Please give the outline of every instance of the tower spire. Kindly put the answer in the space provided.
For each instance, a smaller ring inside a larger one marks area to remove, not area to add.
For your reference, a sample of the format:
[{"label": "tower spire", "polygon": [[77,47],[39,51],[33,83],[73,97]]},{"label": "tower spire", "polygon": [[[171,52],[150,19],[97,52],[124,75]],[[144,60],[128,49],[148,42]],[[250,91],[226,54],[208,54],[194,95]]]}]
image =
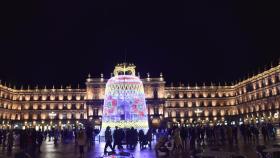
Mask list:
[{"label": "tower spire", "polygon": [[125,50],[124,54],[125,52],[124,57],[124,61],[126,64],[127,60],[126,62],[127,51],[127,48],[125,48]]}]

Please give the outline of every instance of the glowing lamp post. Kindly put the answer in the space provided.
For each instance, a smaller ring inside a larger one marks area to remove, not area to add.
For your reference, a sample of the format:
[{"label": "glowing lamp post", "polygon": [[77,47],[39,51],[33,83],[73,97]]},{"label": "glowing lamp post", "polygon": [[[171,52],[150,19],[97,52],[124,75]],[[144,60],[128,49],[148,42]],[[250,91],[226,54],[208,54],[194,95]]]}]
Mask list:
[{"label": "glowing lamp post", "polygon": [[202,112],[202,110],[198,109],[197,109],[193,112],[195,112],[198,117]]},{"label": "glowing lamp post", "polygon": [[53,112],[51,112],[50,114],[49,112],[49,117],[52,119],[54,119],[57,114]]},{"label": "glowing lamp post", "polygon": [[274,114],[274,118],[277,119],[279,118],[279,112],[277,112]]},{"label": "glowing lamp post", "polygon": [[[202,112],[202,110],[198,109],[197,109],[194,111],[196,115],[197,116],[199,117]],[[198,122],[200,122],[200,118],[198,118]]]}]

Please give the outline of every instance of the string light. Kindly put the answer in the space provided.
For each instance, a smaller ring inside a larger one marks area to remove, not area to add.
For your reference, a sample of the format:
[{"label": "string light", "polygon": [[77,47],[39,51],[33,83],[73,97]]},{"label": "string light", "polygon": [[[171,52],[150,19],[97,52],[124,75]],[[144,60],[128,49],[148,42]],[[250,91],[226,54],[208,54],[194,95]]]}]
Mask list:
[{"label": "string light", "polygon": [[[102,122],[102,127],[103,131],[107,126],[113,127],[117,126],[121,128],[130,128],[132,127],[142,129],[148,129],[148,114],[146,105],[145,98],[144,90],[142,81],[134,75],[135,70],[128,67],[124,68],[113,71],[115,72],[115,76],[108,80],[105,91],[105,96],[103,109]],[[127,69],[133,72],[131,75],[117,75],[116,72],[122,71],[121,70],[125,72],[121,73],[124,74]]]}]

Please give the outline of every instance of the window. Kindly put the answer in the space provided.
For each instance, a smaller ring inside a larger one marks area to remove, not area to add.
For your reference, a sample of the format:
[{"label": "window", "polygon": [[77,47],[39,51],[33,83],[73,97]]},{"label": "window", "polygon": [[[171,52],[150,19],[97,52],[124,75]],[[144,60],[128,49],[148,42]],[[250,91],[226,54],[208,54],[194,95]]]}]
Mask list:
[{"label": "window", "polygon": [[191,96],[193,98],[195,98],[195,93],[192,93]]},{"label": "window", "polygon": [[201,102],[201,106],[205,106],[204,102]]},{"label": "window", "polygon": [[154,107],[154,115],[158,115],[159,113],[159,108],[158,107]]},{"label": "window", "polygon": [[48,103],[46,106],[46,110],[50,110],[50,105]]},{"label": "window", "polygon": [[179,111],[176,111],[176,117],[180,117],[180,115]]},{"label": "window", "polygon": [[188,115],[188,111],[185,111],[185,117],[189,116]]},{"label": "window", "polygon": [[195,107],[196,103],[194,102],[192,102],[192,107]]},{"label": "window", "polygon": [[154,95],[153,93],[155,99],[159,98],[158,97],[158,93],[157,89],[154,89],[154,93],[153,91]]},{"label": "window", "polygon": [[98,109],[96,108],[94,109],[93,110],[93,114],[94,116],[98,116]]},{"label": "window", "polygon": [[171,112],[170,110],[168,113],[168,117],[172,117]]},{"label": "window", "polygon": [[65,113],[63,113],[63,119],[67,119],[67,114]]},{"label": "window", "polygon": [[67,108],[67,104],[64,104],[63,106],[63,110],[66,110]]}]

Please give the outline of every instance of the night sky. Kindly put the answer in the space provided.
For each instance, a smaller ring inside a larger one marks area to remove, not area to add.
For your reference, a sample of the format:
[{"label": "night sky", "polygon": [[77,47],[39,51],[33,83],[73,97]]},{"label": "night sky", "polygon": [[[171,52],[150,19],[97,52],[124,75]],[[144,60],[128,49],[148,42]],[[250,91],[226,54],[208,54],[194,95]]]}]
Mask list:
[{"label": "night sky", "polygon": [[186,84],[218,82],[233,81],[238,80],[268,68],[272,62],[276,65],[280,56],[280,22],[280,11],[278,3],[269,1],[200,1],[170,2],[160,1],[139,2],[131,1],[86,1],[48,1],[10,1],[1,7],[0,46],[1,57],[0,68],[0,79],[17,85],[26,84],[44,86],[76,84],[84,85],[88,73],[95,77],[99,77],[102,72],[107,79],[116,64],[124,61],[126,56],[127,62],[134,63],[142,76],[149,72],[152,77],[158,77],[162,71],[166,80],[175,84],[181,81]]}]

